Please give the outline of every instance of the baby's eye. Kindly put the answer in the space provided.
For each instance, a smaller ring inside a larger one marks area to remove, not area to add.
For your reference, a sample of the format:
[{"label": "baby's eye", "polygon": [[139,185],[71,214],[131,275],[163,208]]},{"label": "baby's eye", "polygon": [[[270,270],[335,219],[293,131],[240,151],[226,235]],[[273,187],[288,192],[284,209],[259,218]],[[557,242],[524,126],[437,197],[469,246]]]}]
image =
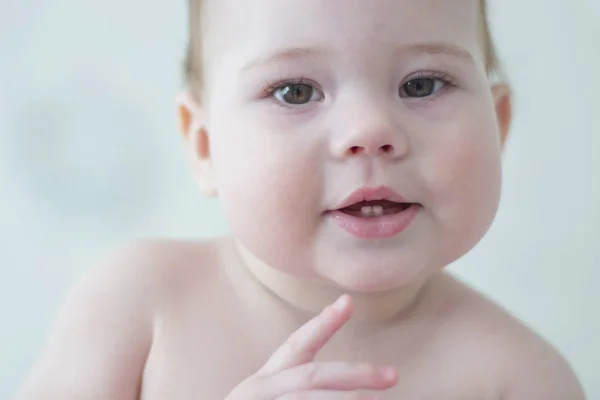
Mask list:
[{"label": "baby's eye", "polygon": [[297,83],[299,84],[291,84],[279,87],[273,93],[274,97],[281,102],[293,105],[300,105],[305,104],[311,101],[319,101],[321,97],[320,93],[312,85]]},{"label": "baby's eye", "polygon": [[400,89],[400,97],[421,98],[430,96],[438,92],[445,87],[446,83],[444,80],[437,78],[417,78],[409,81],[402,85]]}]

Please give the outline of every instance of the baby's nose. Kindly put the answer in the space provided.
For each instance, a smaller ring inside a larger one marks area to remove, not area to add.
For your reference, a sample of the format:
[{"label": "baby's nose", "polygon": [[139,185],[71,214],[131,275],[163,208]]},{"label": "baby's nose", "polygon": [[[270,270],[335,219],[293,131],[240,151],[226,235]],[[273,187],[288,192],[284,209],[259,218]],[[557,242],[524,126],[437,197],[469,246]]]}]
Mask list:
[{"label": "baby's nose", "polygon": [[338,138],[338,142],[334,146],[333,153],[338,158],[342,158],[356,156],[382,157],[388,159],[396,159],[404,157],[408,150],[408,144],[406,135],[393,128],[392,124],[387,124],[368,125],[353,130],[342,138]]}]

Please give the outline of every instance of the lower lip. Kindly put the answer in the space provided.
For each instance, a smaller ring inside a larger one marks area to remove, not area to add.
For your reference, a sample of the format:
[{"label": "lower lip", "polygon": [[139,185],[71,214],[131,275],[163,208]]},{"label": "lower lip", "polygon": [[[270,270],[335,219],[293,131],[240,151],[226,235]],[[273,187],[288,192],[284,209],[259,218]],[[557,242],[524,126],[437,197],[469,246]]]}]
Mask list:
[{"label": "lower lip", "polygon": [[361,239],[380,239],[393,237],[407,229],[415,218],[422,207],[418,204],[412,204],[410,207],[398,213],[376,217],[360,217],[347,214],[338,210],[332,211],[329,214],[338,225],[350,234]]}]

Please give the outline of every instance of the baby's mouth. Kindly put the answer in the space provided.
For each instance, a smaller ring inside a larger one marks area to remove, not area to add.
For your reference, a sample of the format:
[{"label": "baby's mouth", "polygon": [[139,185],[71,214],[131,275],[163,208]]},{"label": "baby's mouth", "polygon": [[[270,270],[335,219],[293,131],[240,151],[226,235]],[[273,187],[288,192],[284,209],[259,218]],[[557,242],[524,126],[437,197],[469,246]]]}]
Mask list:
[{"label": "baby's mouth", "polygon": [[372,201],[362,201],[338,210],[339,211],[346,214],[357,217],[372,218],[396,214],[406,210],[412,206],[412,203],[400,203],[387,200],[374,200]]}]

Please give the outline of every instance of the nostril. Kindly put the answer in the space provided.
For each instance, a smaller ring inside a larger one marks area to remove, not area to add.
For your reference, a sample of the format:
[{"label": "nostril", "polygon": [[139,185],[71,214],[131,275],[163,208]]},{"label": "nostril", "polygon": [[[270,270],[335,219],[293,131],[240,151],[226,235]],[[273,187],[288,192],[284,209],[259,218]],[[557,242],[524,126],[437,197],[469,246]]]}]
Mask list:
[{"label": "nostril", "polygon": [[347,155],[358,155],[366,152],[367,154],[372,156],[383,155],[391,155],[395,153],[395,149],[393,145],[387,144],[371,148],[367,148],[362,146],[352,146],[347,149]]},{"label": "nostril", "polygon": [[392,145],[388,145],[390,144],[381,146],[381,150],[385,153],[390,153],[394,150],[393,149]]}]

